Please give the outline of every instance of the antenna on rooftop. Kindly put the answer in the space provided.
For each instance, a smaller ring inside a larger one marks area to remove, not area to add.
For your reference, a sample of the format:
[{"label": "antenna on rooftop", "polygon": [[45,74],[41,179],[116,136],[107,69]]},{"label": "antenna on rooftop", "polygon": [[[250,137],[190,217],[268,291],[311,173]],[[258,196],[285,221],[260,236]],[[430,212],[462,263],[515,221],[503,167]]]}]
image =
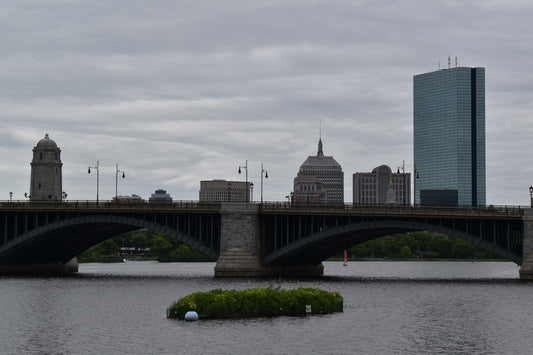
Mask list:
[{"label": "antenna on rooftop", "polygon": [[456,55],[455,60],[455,67],[458,67],[458,60]]},{"label": "antenna on rooftop", "polygon": [[448,69],[452,68],[451,67],[451,60],[449,55],[448,57]]}]

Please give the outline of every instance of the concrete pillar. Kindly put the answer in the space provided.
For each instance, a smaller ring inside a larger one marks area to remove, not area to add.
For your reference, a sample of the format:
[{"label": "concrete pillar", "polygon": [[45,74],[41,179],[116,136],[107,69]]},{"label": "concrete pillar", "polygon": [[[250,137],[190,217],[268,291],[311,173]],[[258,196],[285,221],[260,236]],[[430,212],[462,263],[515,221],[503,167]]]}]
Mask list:
[{"label": "concrete pillar", "polygon": [[520,280],[533,280],[533,209],[529,208],[524,210],[524,214],[523,221],[524,225],[523,246],[523,251],[522,262],[520,270]]},{"label": "concrete pillar", "polygon": [[293,265],[268,267],[262,266],[261,255],[261,236],[259,228],[259,222],[258,205],[229,203],[222,205],[221,212],[221,227],[220,256],[215,267],[215,277],[247,277],[270,276],[289,276],[293,277],[302,276],[319,276],[323,275],[323,266],[321,263],[316,265]]},{"label": "concrete pillar", "polygon": [[221,227],[220,256],[215,267],[215,277],[240,277],[261,276],[266,273],[261,263],[258,205],[252,204],[227,203],[222,205],[221,210]]}]

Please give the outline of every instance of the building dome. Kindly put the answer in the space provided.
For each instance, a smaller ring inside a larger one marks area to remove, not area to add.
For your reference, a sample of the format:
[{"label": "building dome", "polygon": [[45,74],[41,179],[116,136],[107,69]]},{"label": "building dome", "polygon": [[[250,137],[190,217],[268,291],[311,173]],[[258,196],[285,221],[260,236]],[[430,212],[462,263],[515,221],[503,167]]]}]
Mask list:
[{"label": "building dome", "polygon": [[341,165],[331,156],[324,156],[323,151],[323,144],[320,138],[318,146],[318,152],[316,156],[309,156],[300,167],[300,170],[314,169],[319,168],[328,168],[342,170]]},{"label": "building dome", "polygon": [[54,140],[50,139],[48,133],[46,133],[44,138],[40,140],[37,144],[35,148],[40,149],[56,149],[58,148],[57,145]]},{"label": "building dome", "polygon": [[[309,156],[300,167],[299,171],[295,179],[294,196],[294,201],[297,203],[303,201],[307,203],[344,204],[344,177],[341,165],[331,156],[325,156],[323,152],[323,146],[321,138],[318,145],[318,151],[316,156]],[[311,191],[315,188],[320,187],[320,193],[316,196],[312,196],[305,190],[305,186],[300,183],[304,182],[311,187]],[[315,181],[310,185],[311,179]],[[302,194],[305,196],[300,196]]]}]

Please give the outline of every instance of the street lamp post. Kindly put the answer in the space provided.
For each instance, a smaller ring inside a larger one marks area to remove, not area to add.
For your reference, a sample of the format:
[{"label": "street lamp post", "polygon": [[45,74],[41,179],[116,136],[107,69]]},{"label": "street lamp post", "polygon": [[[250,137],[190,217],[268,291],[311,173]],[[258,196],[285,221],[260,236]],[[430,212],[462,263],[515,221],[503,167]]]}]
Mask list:
[{"label": "street lamp post", "polygon": [[530,205],[533,209],[533,186],[531,186],[529,187],[530,197]]},{"label": "street lamp post", "polygon": [[[238,173],[241,174],[241,168],[246,170],[245,177],[246,184],[246,188],[247,190],[249,189],[248,182],[248,168],[247,159],[244,166],[239,166],[238,169]],[[247,197],[246,195],[246,202],[250,202],[250,198],[249,193]]]},{"label": "street lamp post", "polygon": [[254,203],[253,202],[253,192],[254,184],[251,182],[249,186],[250,188],[250,195],[251,197],[250,202]]},{"label": "street lamp post", "polygon": [[417,193],[416,186],[416,182],[418,178],[419,180],[419,175],[417,169],[416,171],[416,166],[415,164],[414,171],[414,195],[413,193],[414,199],[414,205],[416,208],[416,191]]},{"label": "street lamp post", "polygon": [[263,163],[261,163],[261,205],[263,202],[263,174],[264,172],[264,177],[265,179],[268,178],[268,173],[267,171],[263,169]]},{"label": "street lamp post", "polygon": [[91,168],[96,169],[97,183],[96,189],[97,187],[96,196],[96,203],[98,206],[99,198],[99,162],[97,159],[97,163],[95,167],[88,166],[88,174],[91,174]]},{"label": "street lamp post", "polygon": [[119,170],[118,163],[116,165],[116,187],[115,202],[118,202],[118,175],[120,171],[122,174],[122,178],[125,178],[125,171],[121,170]]},{"label": "street lamp post", "polygon": [[10,202],[12,201],[13,192],[11,191],[9,192]]}]

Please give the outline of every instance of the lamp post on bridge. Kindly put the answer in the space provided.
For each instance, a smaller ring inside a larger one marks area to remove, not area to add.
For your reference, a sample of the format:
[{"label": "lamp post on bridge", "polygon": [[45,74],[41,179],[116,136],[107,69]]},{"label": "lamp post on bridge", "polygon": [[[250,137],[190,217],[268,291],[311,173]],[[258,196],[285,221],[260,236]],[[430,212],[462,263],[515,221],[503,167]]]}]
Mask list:
[{"label": "lamp post on bridge", "polygon": [[248,182],[248,166],[247,159],[244,166],[239,166],[238,169],[238,173],[241,174],[241,168],[245,170],[246,172],[245,177],[247,193],[246,200],[247,203],[250,202],[250,198]]},{"label": "lamp post on bridge", "polygon": [[416,164],[414,167],[414,181],[413,179],[414,185],[414,195],[413,193],[414,201],[414,207],[416,207],[416,191],[417,193],[416,186],[416,182],[418,178],[419,180],[419,175],[417,170],[416,169]]},{"label": "lamp post on bridge", "polygon": [[268,173],[267,171],[263,169],[263,163],[261,163],[261,204],[263,204],[263,173],[265,179],[268,178]]},{"label": "lamp post on bridge", "polygon": [[254,186],[253,182],[250,182],[249,189],[250,187],[250,202],[253,203],[253,190]]},{"label": "lamp post on bridge", "polygon": [[10,202],[12,201],[13,193],[12,191],[9,192]]},{"label": "lamp post on bridge", "polygon": [[122,178],[125,178],[125,171],[123,170],[119,170],[118,163],[116,165],[116,189],[115,198],[115,202],[118,202],[118,175],[120,171],[122,174]]},{"label": "lamp post on bridge", "polygon": [[97,163],[95,167],[88,166],[88,174],[91,174],[91,168],[96,169],[97,184],[96,189],[96,204],[98,207],[99,197],[99,162],[97,159]]},{"label": "lamp post on bridge", "polygon": [[529,187],[530,197],[530,205],[533,209],[533,186],[531,186]]}]

